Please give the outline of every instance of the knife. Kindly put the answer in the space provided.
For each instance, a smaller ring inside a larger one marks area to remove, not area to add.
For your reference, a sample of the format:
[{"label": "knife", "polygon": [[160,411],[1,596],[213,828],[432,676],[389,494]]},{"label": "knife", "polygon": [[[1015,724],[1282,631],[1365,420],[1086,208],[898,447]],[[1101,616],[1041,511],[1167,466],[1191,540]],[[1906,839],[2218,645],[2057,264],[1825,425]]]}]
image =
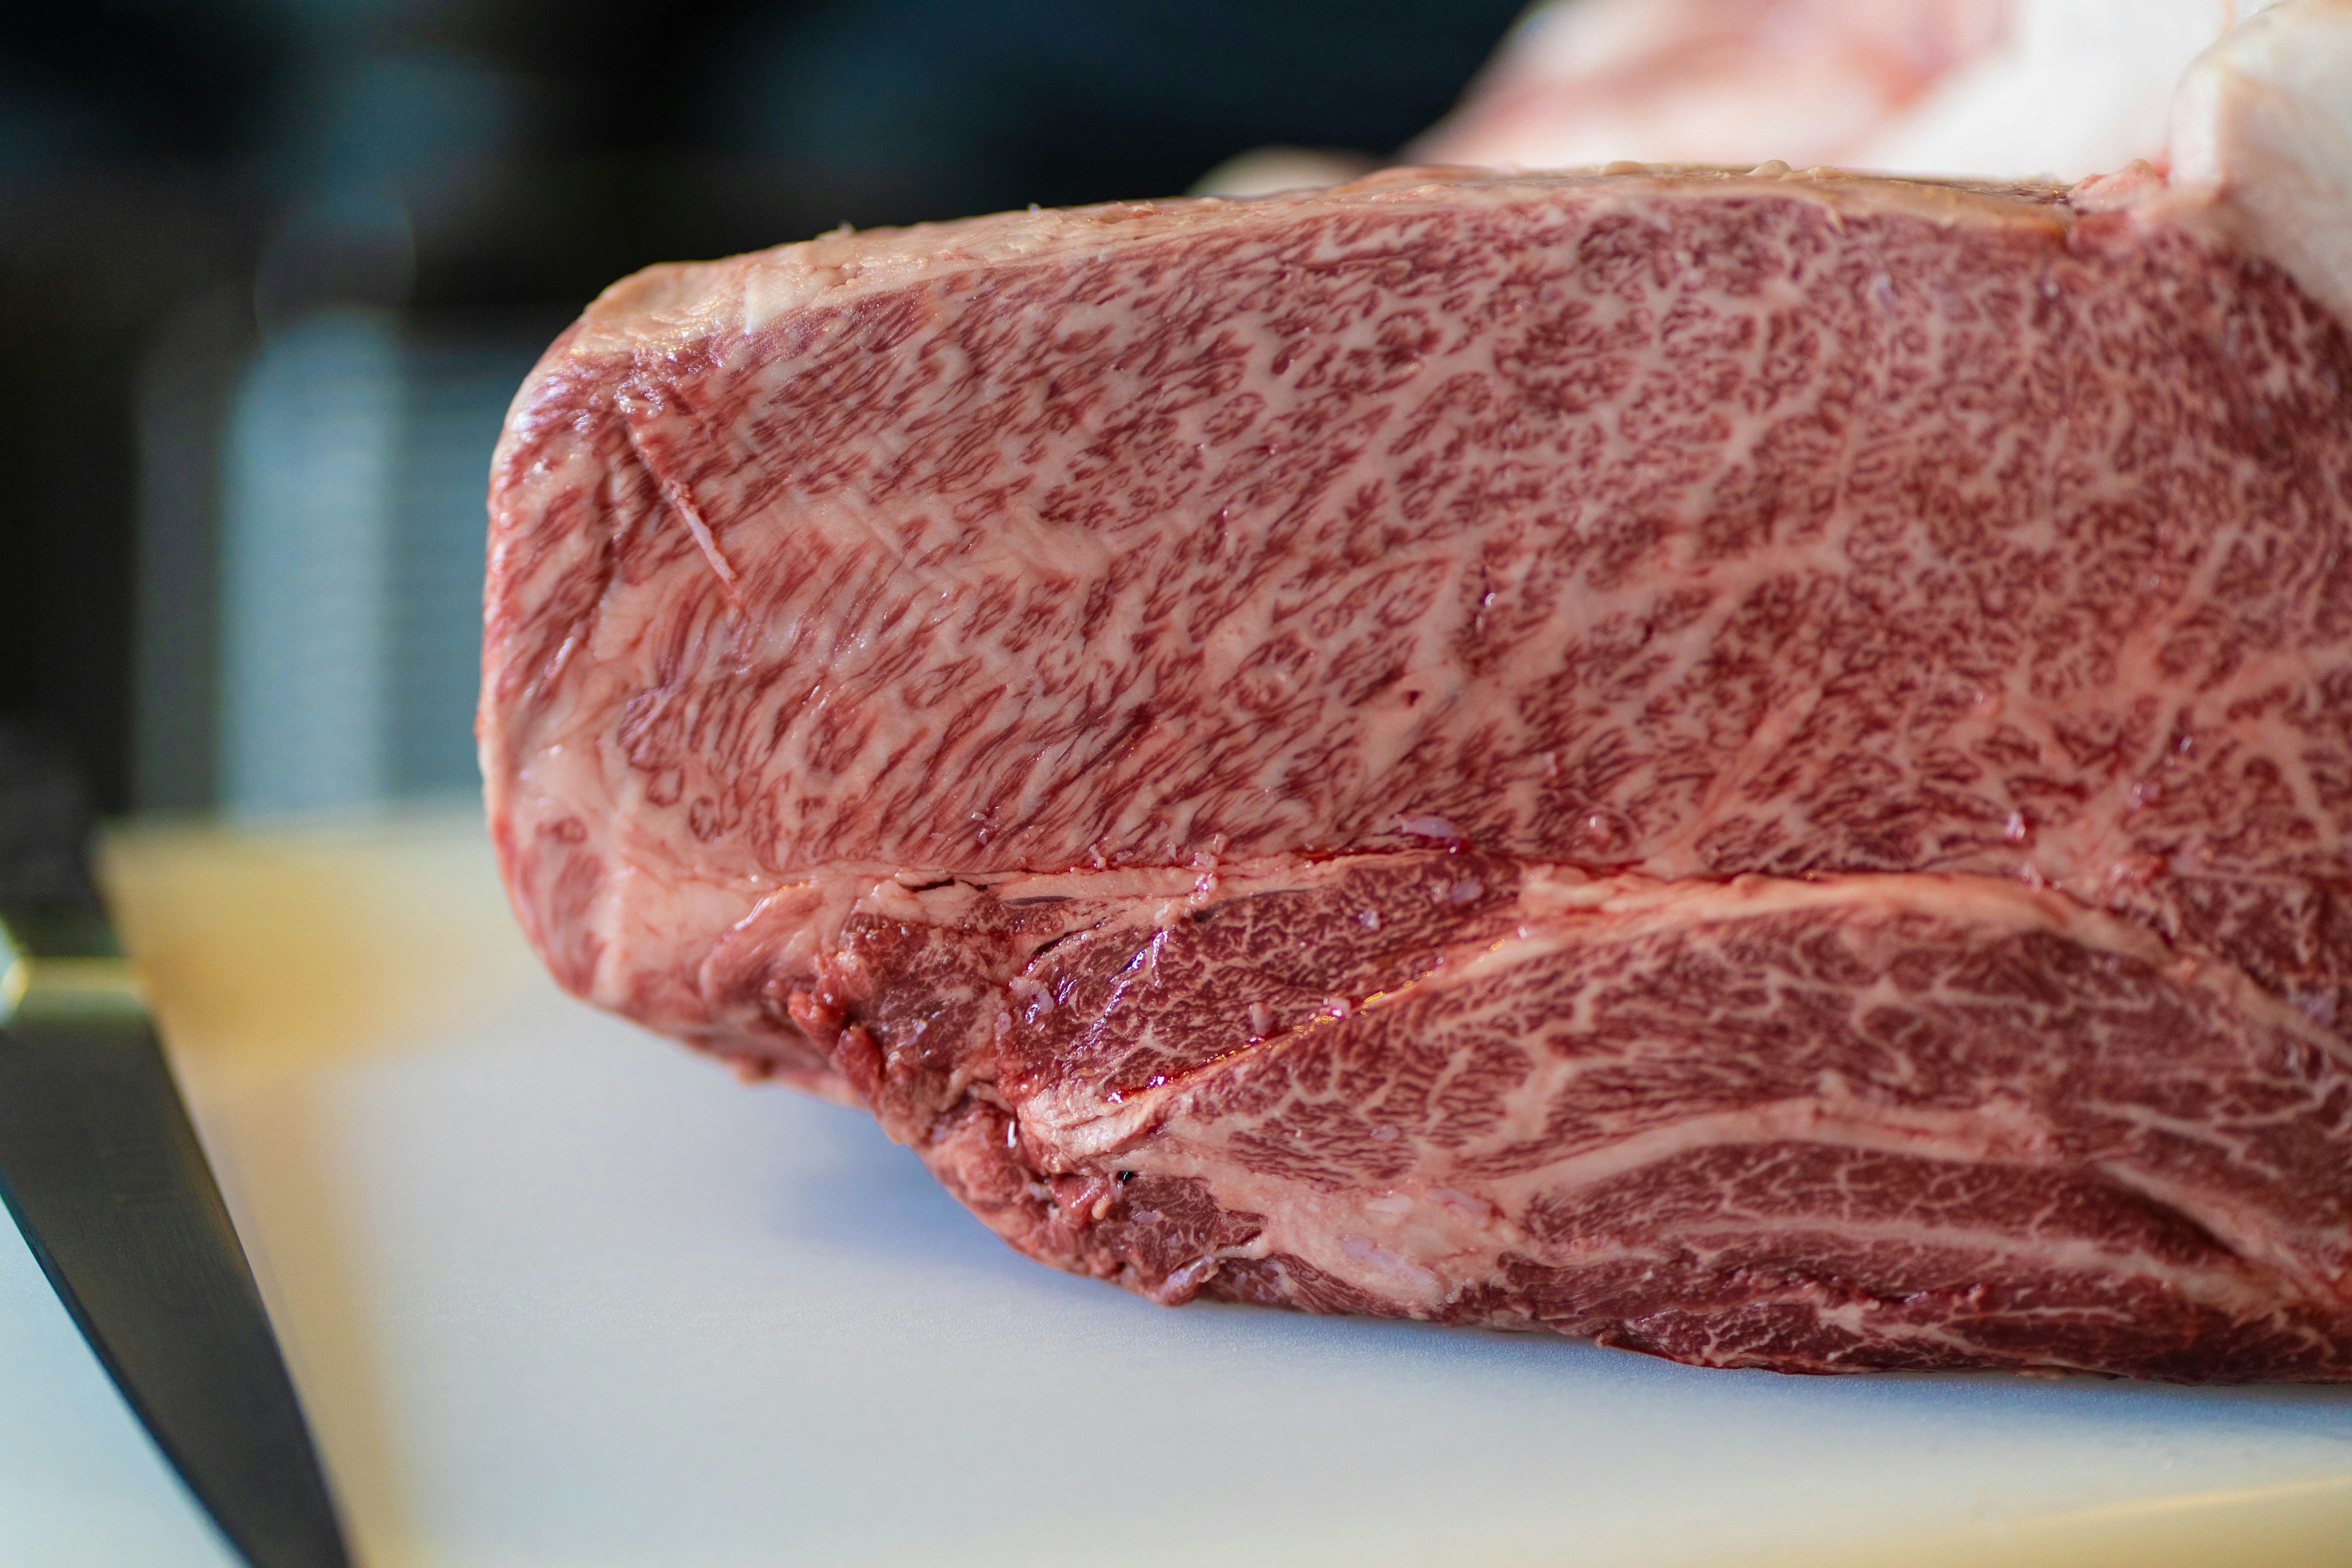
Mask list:
[{"label": "knife", "polygon": [[137,975],[123,955],[89,869],[89,817],[71,772],[57,752],[24,731],[0,725],[0,1194],[47,1278],[134,1413],[224,1536],[252,1568],[348,1568],[351,1558],[311,1439],[247,1259],[161,1049]]}]

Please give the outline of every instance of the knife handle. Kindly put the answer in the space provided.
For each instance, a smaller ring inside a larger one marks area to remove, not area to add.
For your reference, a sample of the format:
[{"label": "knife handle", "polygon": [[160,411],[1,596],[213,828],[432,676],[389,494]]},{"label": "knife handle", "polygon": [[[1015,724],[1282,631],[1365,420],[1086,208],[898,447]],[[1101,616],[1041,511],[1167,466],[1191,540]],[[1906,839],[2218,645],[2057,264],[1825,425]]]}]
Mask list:
[{"label": "knife handle", "polygon": [[0,721],[0,1004],[14,988],[19,1007],[36,991],[76,992],[93,981],[110,993],[115,977],[46,966],[62,961],[122,961],[90,864],[91,816],[69,760],[62,749],[26,726]]},{"label": "knife handle", "polygon": [[117,957],[38,957],[22,951],[5,922],[0,922],[0,1027],[18,1019],[68,1018],[71,1019],[143,1018],[149,1008],[144,978],[129,960]]},{"label": "knife handle", "polygon": [[140,1016],[147,1011],[144,984],[117,945],[89,867],[90,818],[75,774],[61,750],[21,725],[0,724],[0,1026],[17,1018]]}]

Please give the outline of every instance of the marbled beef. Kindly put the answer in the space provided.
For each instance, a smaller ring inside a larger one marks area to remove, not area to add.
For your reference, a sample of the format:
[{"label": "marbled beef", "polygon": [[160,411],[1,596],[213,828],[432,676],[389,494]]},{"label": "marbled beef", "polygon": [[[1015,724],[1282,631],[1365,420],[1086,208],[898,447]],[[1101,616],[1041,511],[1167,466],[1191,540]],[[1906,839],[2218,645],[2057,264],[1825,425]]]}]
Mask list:
[{"label": "marbled beef", "polygon": [[2148,171],[2078,192],[1760,171],[1402,174],[1320,194],[1096,207],[827,239],[618,284],[551,351],[519,396],[496,468],[481,748],[499,858],[527,932],[565,986],[625,1016],[874,1113],[991,1226],[1028,1255],[1147,1293],[1560,1331],[1713,1366],[2063,1368],[2183,1379],[2352,1378],[2352,341],[2278,232]]}]

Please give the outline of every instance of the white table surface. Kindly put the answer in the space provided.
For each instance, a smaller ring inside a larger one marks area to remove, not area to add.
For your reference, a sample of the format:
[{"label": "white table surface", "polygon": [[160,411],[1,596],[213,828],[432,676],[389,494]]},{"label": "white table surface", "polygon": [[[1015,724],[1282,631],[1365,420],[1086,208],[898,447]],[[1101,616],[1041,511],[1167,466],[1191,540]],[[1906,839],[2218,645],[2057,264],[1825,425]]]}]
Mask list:
[{"label": "white table surface", "polygon": [[[1987,1377],[1798,1378],[1697,1371],[1576,1342],[1203,1305],[1171,1310],[1029,1264],[992,1238],[862,1116],[761,1087],[561,997],[509,927],[478,823],[457,812],[386,823],[249,831],[142,826],[113,837],[110,872],[128,936],[150,969],[189,1099],[260,1275],[363,1557],[377,1568],[699,1568],[706,1564],[2336,1564],[2352,1563],[2352,1390],[2209,1390]],[[87,1355],[15,1234],[0,1225],[0,1561],[11,1568],[222,1567],[228,1560]]]}]

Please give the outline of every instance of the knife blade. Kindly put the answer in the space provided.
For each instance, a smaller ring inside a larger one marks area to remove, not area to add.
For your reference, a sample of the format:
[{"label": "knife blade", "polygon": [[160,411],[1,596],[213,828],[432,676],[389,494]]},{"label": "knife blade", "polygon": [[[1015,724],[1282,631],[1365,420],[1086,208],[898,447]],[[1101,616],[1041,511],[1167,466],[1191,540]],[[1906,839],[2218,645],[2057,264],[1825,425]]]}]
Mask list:
[{"label": "knife blade", "polygon": [[138,979],[119,946],[88,867],[88,817],[70,773],[57,754],[21,731],[0,726],[0,1194],[44,1273],[121,1394],[223,1536],[253,1568],[347,1568],[352,1559],[308,1427],[247,1261],[162,1051]]}]

